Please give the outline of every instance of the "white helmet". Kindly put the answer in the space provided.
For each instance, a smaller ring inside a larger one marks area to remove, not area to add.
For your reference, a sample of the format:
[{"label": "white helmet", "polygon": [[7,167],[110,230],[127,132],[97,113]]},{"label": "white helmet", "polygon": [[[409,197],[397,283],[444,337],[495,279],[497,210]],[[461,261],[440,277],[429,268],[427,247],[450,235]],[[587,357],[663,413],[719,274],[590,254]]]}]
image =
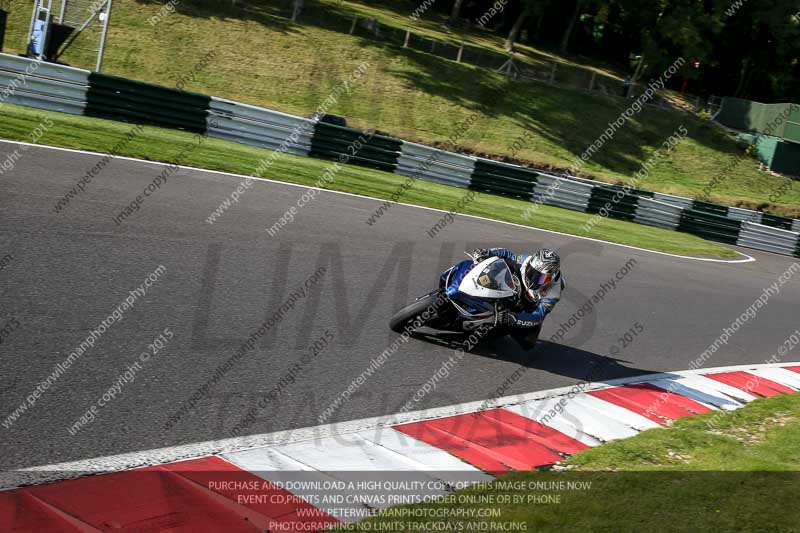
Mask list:
[{"label": "white helmet", "polygon": [[527,296],[530,300],[536,300],[536,291],[546,286],[559,276],[560,272],[560,257],[555,251],[544,248],[534,254],[526,258],[523,262],[520,269],[522,280],[521,280]]}]

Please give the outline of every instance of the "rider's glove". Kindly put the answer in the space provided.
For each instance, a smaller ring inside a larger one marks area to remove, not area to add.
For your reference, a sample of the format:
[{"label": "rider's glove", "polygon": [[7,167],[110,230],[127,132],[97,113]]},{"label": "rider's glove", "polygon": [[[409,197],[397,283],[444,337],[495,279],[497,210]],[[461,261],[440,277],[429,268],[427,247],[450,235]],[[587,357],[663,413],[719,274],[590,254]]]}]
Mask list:
[{"label": "rider's glove", "polygon": [[507,311],[501,311],[498,315],[497,325],[500,326],[508,326],[508,327],[516,325],[517,320],[513,313]]},{"label": "rider's glove", "polygon": [[477,248],[472,251],[470,255],[474,257],[476,262],[479,262],[489,257],[490,253],[488,249],[483,249]]}]

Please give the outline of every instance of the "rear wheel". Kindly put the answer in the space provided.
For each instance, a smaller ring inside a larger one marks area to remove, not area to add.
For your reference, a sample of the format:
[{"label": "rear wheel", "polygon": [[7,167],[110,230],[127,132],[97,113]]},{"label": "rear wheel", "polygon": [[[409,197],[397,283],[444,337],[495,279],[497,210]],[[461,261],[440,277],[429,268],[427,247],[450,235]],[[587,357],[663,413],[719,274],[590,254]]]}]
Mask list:
[{"label": "rear wheel", "polygon": [[440,298],[443,292],[437,291],[424,296],[401,309],[390,320],[390,328],[397,333],[402,333],[408,329],[410,331],[417,328],[412,326],[419,318],[418,328],[424,326],[439,315],[440,307],[445,303]]}]

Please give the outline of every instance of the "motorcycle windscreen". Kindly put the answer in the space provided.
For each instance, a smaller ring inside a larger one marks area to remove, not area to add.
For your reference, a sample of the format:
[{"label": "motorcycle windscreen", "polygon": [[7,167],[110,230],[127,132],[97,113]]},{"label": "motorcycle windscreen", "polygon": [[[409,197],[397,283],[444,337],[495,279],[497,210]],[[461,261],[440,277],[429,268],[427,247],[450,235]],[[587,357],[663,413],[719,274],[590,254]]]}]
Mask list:
[{"label": "motorcycle windscreen", "polygon": [[496,257],[492,257],[483,261],[474,267],[464,278],[459,286],[459,291],[474,297],[498,299],[510,297],[516,295],[515,282],[513,276],[504,260]]}]

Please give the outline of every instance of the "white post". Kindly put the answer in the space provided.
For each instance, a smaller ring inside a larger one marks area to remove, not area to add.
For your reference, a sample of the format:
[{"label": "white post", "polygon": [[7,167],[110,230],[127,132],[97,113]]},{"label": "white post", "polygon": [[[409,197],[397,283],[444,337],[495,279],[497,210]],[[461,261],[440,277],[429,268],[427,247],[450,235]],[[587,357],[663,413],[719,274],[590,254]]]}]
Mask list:
[{"label": "white post", "polygon": [[100,17],[106,16],[103,20],[103,25],[101,38],[96,65],[96,72],[100,72],[101,70],[107,36],[108,27],[110,20],[112,5],[112,0],[107,0],[107,6],[105,9],[105,13],[99,13]]}]

